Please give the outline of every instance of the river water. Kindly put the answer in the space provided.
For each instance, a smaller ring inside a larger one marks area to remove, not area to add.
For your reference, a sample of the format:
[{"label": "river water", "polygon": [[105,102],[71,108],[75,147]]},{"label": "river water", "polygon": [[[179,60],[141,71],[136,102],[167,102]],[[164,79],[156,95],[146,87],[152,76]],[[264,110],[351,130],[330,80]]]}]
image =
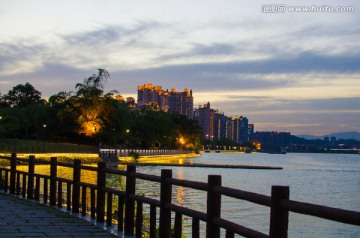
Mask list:
[{"label": "river water", "polygon": [[[171,161],[175,163],[229,164],[230,165],[262,165],[283,167],[283,170],[255,170],[220,168],[174,167],[162,166],[137,166],[137,172],[156,175],[161,175],[161,169],[172,169],[174,178],[196,181],[207,182],[208,175],[222,175],[222,185],[229,187],[266,195],[270,195],[272,185],[281,185],[290,186],[290,198],[293,200],[340,208],[349,210],[360,211],[360,155],[334,154],[302,154],[298,153],[278,154],[267,154],[263,153],[251,154],[225,154],[205,153],[194,159]],[[360,227],[329,221],[313,217],[298,214],[290,213],[288,237],[303,238],[314,237],[319,238],[360,237]],[[268,234],[270,208],[222,196],[222,207],[221,214],[222,218],[230,220],[239,224]],[[191,208],[206,213],[206,193],[201,191],[177,186],[173,186],[173,203]],[[136,193],[159,200],[160,188],[159,184],[141,180],[137,180]],[[126,178],[114,175],[107,177],[107,186],[124,190]],[[96,173],[82,171],[81,181],[91,183],[96,183]],[[183,221],[185,235],[191,238],[191,218]],[[72,178],[72,171],[64,167],[58,170],[58,175],[65,178]],[[201,237],[205,237],[205,224],[200,223],[201,231]],[[108,164],[113,168],[125,169],[125,167],[115,164]],[[43,166],[36,166],[36,173],[41,173]],[[225,237],[223,230],[221,237]],[[48,174],[48,165],[46,169]]]},{"label": "river water", "polygon": [[[160,175],[162,169],[172,169],[174,178],[206,182],[209,174],[222,175],[222,184],[225,186],[266,195],[270,195],[272,185],[283,185],[290,186],[290,199],[299,201],[351,210],[360,211],[360,155],[330,154],[305,154],[289,153],[284,155],[280,154],[223,154],[207,153],[189,162],[209,164],[256,165],[281,166],[284,170],[261,170],[200,168],[178,167],[138,167],[137,171],[149,174]],[[326,238],[345,237],[360,237],[360,227],[338,223],[304,215],[290,213],[289,224],[289,237],[322,237]],[[263,232],[268,234],[269,222],[269,208],[243,201],[229,198],[222,196],[222,217],[236,222],[247,227]],[[174,186],[174,203],[201,211],[206,212],[206,194],[200,191]],[[154,197],[158,197],[158,188],[155,184],[140,183],[137,188],[138,192]],[[185,233],[190,232],[185,228]]]}]

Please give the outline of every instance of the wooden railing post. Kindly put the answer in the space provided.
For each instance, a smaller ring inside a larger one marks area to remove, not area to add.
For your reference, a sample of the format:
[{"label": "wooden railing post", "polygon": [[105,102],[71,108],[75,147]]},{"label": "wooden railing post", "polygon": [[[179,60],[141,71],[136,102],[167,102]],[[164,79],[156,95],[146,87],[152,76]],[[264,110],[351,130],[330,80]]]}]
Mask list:
[{"label": "wooden railing post", "polygon": [[137,201],[137,205],[136,218],[136,238],[141,238],[142,236],[142,232],[143,216],[143,203],[141,201]]},{"label": "wooden railing post", "polygon": [[50,174],[50,205],[56,205],[56,194],[57,188],[56,184],[57,174],[57,158],[55,157],[51,157]]},{"label": "wooden railing post", "polygon": [[72,190],[73,188],[72,195],[72,212],[75,213],[79,213],[80,203],[80,189],[81,171],[81,161],[80,159],[76,159],[74,160],[73,169],[73,185]]},{"label": "wooden railing post", "polygon": [[176,238],[181,238],[182,236],[182,214],[178,212],[176,212],[175,219],[174,229],[174,233],[173,237]]},{"label": "wooden railing post", "polygon": [[192,218],[192,238],[199,238],[200,236],[200,223],[199,219],[195,218]]},{"label": "wooden railing post", "polygon": [[106,166],[106,162],[98,162],[97,184],[97,197],[96,214],[96,218],[97,222],[103,223],[104,222],[105,210],[105,192],[104,190],[106,186],[106,170],[105,172]]},{"label": "wooden railing post", "polygon": [[26,174],[23,174],[22,179],[22,189],[21,194],[22,192],[22,197],[25,198],[26,196],[26,187],[27,183],[26,182],[27,178]]},{"label": "wooden railing post", "polygon": [[58,181],[57,196],[57,201],[58,199],[57,204],[60,209],[62,206],[62,199],[63,201],[62,192],[63,190],[62,185],[62,181]]},{"label": "wooden railing post", "polygon": [[96,207],[95,205],[96,201],[95,188],[90,188],[90,210],[91,218],[94,219],[96,218],[95,213],[96,215]]},{"label": "wooden railing post", "polygon": [[48,202],[48,179],[46,178],[44,178],[43,183],[43,193],[44,195],[43,200],[45,204]]},{"label": "wooden railing post", "polygon": [[15,194],[16,180],[16,153],[12,153],[11,156],[10,173],[10,194]]},{"label": "wooden railing post", "polygon": [[112,224],[113,215],[112,210],[113,198],[113,194],[110,192],[108,192],[107,197],[107,207],[106,212],[107,216],[106,214],[107,219],[106,220],[106,224],[107,226],[111,226]]},{"label": "wooden railing post", "polygon": [[280,208],[279,203],[282,199],[289,199],[289,187],[287,186],[272,186],[271,197],[271,201],[270,222],[270,237],[275,238],[287,238],[288,227],[288,223],[289,211]]},{"label": "wooden railing post", "polygon": [[150,233],[149,238],[156,238],[156,206],[154,205],[150,205]]},{"label": "wooden railing post", "polygon": [[215,192],[214,190],[215,186],[221,186],[221,176],[219,175],[209,175],[208,178],[207,202],[207,212],[206,233],[206,237],[209,238],[219,238],[220,236],[220,227],[214,224],[213,220],[216,218],[220,218],[221,208],[221,194]]},{"label": "wooden railing post", "polygon": [[35,184],[34,195],[34,199],[37,201],[41,200],[40,199],[40,177],[37,176],[35,180]]},{"label": "wooden railing post", "polygon": [[35,160],[35,156],[34,155],[30,155],[29,158],[28,171],[28,175],[27,198],[29,199],[33,199],[34,197],[34,176],[35,168],[34,164]]},{"label": "wooden railing post", "polygon": [[172,192],[172,184],[167,181],[167,179],[172,178],[172,170],[164,169],[161,172],[161,180],[160,201],[160,218],[159,237],[162,238],[166,238],[171,237],[171,210],[166,206],[171,204]]},{"label": "wooden railing post", "polygon": [[5,171],[4,184],[4,192],[6,193],[8,190],[9,176],[9,172],[7,171]]},{"label": "wooden railing post", "polygon": [[81,198],[81,204],[82,216],[85,216],[86,214],[86,206],[87,208],[86,204],[87,206],[86,202],[87,198],[86,199],[87,190],[86,186],[83,186],[81,192],[82,193]]},{"label": "wooden railing post", "polygon": [[126,183],[125,204],[125,224],[124,226],[125,236],[133,236],[134,234],[134,199],[132,196],[135,194],[136,178],[130,174],[135,173],[136,173],[136,167],[134,166],[129,166],[127,167],[126,176]]},{"label": "wooden railing post", "polygon": [[123,232],[124,228],[123,230],[124,215],[123,217],[124,207],[124,200],[125,200],[123,196],[119,196],[118,199],[118,231]]}]

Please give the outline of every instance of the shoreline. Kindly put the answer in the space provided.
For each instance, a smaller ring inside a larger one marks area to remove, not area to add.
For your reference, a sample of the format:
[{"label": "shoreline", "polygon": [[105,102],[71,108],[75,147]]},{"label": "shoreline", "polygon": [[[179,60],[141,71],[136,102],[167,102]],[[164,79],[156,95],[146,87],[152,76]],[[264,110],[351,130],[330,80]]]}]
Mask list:
[{"label": "shoreline", "polygon": [[157,166],[178,167],[189,167],[210,168],[219,168],[240,169],[248,169],[269,170],[280,170],[284,169],[282,167],[268,166],[248,165],[238,165],[218,164],[199,164],[195,163],[191,164],[182,164],[162,163],[143,163],[123,162],[119,162],[120,165],[124,165],[143,166]]}]

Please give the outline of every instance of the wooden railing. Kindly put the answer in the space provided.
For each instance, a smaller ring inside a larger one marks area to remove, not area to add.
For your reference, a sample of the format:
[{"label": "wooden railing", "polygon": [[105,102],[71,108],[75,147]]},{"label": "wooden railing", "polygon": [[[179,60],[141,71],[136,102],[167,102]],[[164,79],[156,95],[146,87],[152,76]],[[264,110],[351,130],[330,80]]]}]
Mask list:
[{"label": "wooden railing", "polygon": [[[121,171],[116,169],[106,168],[106,162],[99,162],[97,167],[81,165],[81,160],[75,160],[72,164],[59,162],[54,157],[49,161],[37,161],[33,155],[26,159],[20,159],[13,153],[11,157],[0,157],[0,159],[10,160],[10,167],[0,169],[0,186],[7,192],[27,198],[62,207],[63,205],[74,213],[88,214],[99,223],[106,223],[107,227],[117,223],[118,236],[135,237],[142,237],[144,216],[143,204],[148,204],[150,208],[148,225],[146,229],[150,238],[155,238],[159,228],[159,238],[181,237],[183,216],[191,217],[192,221],[192,237],[200,237],[200,221],[206,222],[206,238],[220,238],[220,228],[225,229],[226,238],[230,238],[237,234],[246,237],[271,237],[282,238],[287,237],[289,211],[354,225],[360,226],[360,212],[351,211],[306,203],[295,201],[289,199],[289,187],[283,186],[272,186],[271,196],[263,195],[221,186],[221,176],[209,174],[207,183],[176,179],[172,177],[172,170],[163,169],[160,176],[138,173],[135,166],[128,166],[126,171]],[[226,196],[270,207],[270,221],[269,234],[265,234],[221,218],[221,196]],[[207,192],[207,213],[172,204],[172,185],[186,187]],[[160,183],[160,200],[154,199],[136,194],[136,183],[137,179]],[[126,191],[106,187],[106,179],[108,174],[126,176]],[[81,182],[81,174],[83,170],[97,172],[96,184]],[[58,166],[73,168],[73,179],[58,178]],[[48,164],[50,168],[50,174],[46,175],[34,173],[36,164]],[[17,163],[27,163],[28,167],[27,172],[17,170]],[[117,199],[117,214],[113,209],[115,198]],[[66,199],[63,199],[63,194],[66,194]],[[156,215],[159,209],[159,216]],[[62,190],[66,187],[66,192]]]}]

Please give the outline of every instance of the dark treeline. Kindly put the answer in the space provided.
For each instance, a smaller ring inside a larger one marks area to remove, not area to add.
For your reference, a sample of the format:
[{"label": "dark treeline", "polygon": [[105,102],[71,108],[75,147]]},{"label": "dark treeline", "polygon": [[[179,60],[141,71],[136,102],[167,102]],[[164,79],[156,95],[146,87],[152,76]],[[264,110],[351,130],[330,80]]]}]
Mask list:
[{"label": "dark treeline", "polygon": [[110,76],[106,70],[98,68],[98,73],[87,78],[81,83],[76,83],[74,92],[59,92],[46,100],[41,97],[41,92],[37,91],[30,83],[21,84],[16,86],[6,94],[0,94],[0,138],[38,139],[42,140],[68,142],[84,144],[138,148],[181,148],[194,149],[200,147],[200,128],[197,122],[181,115],[156,111],[152,106],[139,110],[130,107],[127,102],[114,99],[115,90],[107,93],[104,92],[104,87]]}]

